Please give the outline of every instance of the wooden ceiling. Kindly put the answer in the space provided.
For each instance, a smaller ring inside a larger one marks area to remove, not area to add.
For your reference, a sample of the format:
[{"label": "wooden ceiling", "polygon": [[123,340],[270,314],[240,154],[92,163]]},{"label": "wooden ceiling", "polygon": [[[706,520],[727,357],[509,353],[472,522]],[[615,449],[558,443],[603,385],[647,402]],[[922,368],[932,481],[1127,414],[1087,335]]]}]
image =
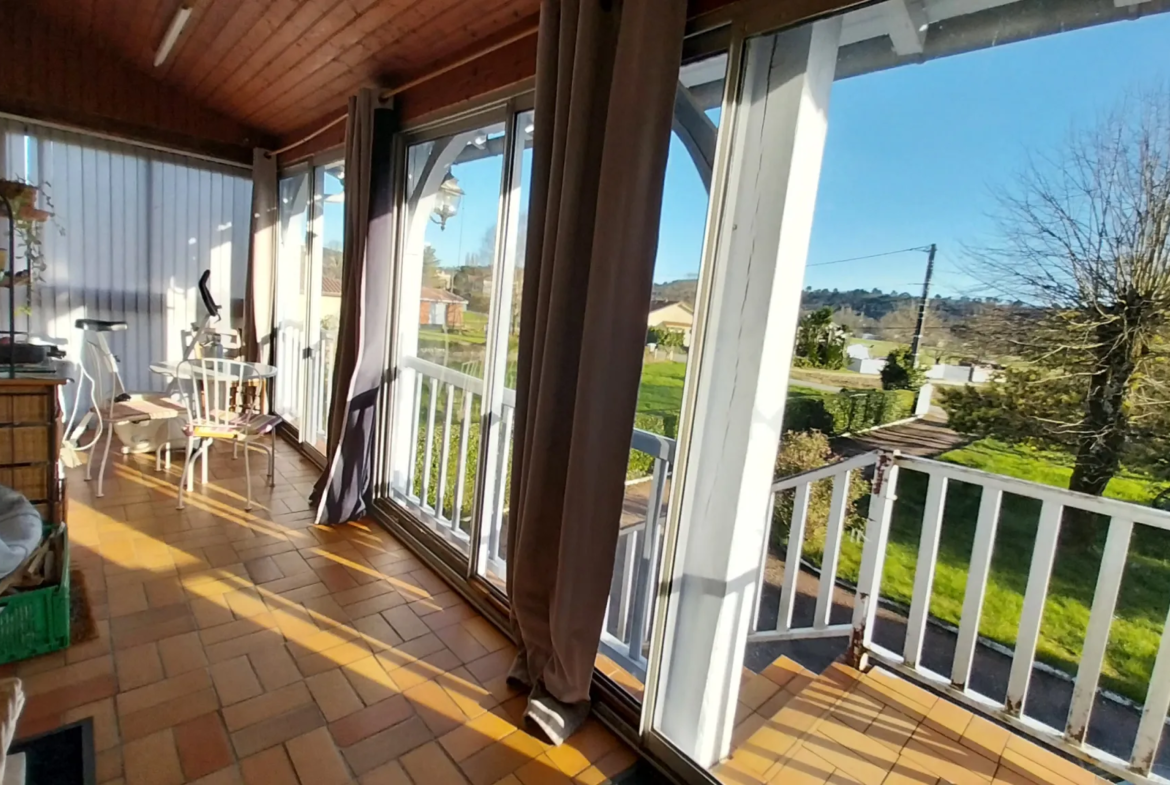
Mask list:
[{"label": "wooden ceiling", "polygon": [[[514,29],[535,21],[540,0],[36,0],[21,0],[36,8],[37,13],[119,57],[133,67],[239,123],[278,140],[338,112],[359,86],[397,84]],[[186,2],[193,13],[167,61],[159,69],[153,66],[154,53],[178,7]]]}]

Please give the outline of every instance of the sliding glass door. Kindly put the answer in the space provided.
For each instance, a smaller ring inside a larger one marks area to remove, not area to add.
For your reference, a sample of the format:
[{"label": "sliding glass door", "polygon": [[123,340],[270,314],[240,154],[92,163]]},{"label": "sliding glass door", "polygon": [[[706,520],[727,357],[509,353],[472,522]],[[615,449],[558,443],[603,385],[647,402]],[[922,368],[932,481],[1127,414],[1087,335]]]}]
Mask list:
[{"label": "sliding glass door", "polygon": [[504,585],[508,453],[514,404],[515,357],[520,286],[516,260],[522,257],[523,157],[531,131],[530,116],[502,108],[472,119],[408,137],[405,141],[405,180],[399,269],[395,301],[393,380],[388,426],[390,440],[383,464],[383,492],[443,543],[447,557],[467,569],[474,555],[479,572],[501,591]]},{"label": "sliding glass door", "polygon": [[278,370],[273,407],[296,432],[301,443],[323,456],[326,450],[327,428],[338,322],[341,310],[341,276],[344,218],[344,164],[329,162],[288,172],[280,180],[280,233],[277,259],[275,360]]}]

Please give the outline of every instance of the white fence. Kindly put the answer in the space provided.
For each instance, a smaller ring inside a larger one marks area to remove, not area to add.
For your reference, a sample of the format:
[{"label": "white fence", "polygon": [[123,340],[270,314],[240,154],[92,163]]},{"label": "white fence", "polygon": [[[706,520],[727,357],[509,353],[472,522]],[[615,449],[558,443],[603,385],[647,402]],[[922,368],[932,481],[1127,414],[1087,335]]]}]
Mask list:
[{"label": "white fence", "polygon": [[[875,452],[775,482],[772,495],[790,491],[794,494],[783,581],[777,617],[771,629],[753,629],[749,643],[850,635],[849,659],[861,667],[870,657],[1038,739],[1131,781],[1165,783],[1167,779],[1151,773],[1170,703],[1170,636],[1164,631],[1155,661],[1130,758],[1126,760],[1087,744],[1086,734],[1106,653],[1106,647],[1135,525],[1170,530],[1170,514],[1147,507],[1081,494],[936,461]],[[1065,511],[1073,509],[1108,517],[1109,526],[1071,702],[1063,727],[1053,727],[1022,713],[1033,669],[1048,589]],[[969,687],[1002,501],[1005,492],[1039,501],[1041,508],[1004,702],[992,699]],[[954,655],[949,675],[929,670],[921,664],[948,488],[952,481],[979,486],[981,495]],[[928,479],[913,590],[903,651],[896,653],[873,642],[873,631],[899,473],[902,468],[924,473]],[[874,478],[851,624],[829,624],[846,521],[850,474],[873,469]],[[812,625],[793,627],[793,616],[811,488],[817,480],[832,480],[832,489],[815,610]],[[754,614],[758,619],[763,587],[762,580]],[[761,577],[769,548],[766,540],[761,561]]]}]

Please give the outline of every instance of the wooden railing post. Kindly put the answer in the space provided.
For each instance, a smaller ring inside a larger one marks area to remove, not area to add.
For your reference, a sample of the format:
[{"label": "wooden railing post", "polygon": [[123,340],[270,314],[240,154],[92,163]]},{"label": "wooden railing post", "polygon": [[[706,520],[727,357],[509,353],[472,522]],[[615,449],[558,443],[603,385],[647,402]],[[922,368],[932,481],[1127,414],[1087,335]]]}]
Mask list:
[{"label": "wooden railing post", "polygon": [[882,577],[898,475],[897,452],[881,454],[875,467],[864,545],[853,615],[853,629],[847,654],[849,664],[860,670],[868,667],[867,651],[872,639],[874,623],[879,602]]}]

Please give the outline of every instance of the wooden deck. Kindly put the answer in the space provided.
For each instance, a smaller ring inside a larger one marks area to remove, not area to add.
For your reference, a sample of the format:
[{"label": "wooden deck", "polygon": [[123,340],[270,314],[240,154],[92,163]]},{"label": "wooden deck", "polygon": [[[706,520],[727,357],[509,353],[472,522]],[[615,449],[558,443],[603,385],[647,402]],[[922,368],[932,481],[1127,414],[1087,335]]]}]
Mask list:
[{"label": "wooden deck", "polygon": [[755,785],[759,783],[831,783],[838,785],[1060,785],[1104,785],[1104,781],[1086,769],[1023,738],[1013,732],[878,667],[864,674],[836,663],[818,677],[783,656],[761,673],[746,675],[741,690],[731,756],[714,770],[720,780],[731,785]]}]

